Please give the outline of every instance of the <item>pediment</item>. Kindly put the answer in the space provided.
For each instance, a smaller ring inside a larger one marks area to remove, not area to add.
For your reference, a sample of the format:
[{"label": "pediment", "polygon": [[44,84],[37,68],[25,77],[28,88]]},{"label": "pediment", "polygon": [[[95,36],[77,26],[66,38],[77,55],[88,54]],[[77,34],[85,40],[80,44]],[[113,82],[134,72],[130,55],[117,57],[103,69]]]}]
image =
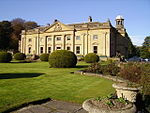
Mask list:
[{"label": "pediment", "polygon": [[97,42],[93,42],[92,45],[98,45],[98,43]]},{"label": "pediment", "polygon": [[47,28],[44,32],[56,32],[60,31],[73,30],[73,27],[66,25],[58,21],[59,22],[56,22]]}]

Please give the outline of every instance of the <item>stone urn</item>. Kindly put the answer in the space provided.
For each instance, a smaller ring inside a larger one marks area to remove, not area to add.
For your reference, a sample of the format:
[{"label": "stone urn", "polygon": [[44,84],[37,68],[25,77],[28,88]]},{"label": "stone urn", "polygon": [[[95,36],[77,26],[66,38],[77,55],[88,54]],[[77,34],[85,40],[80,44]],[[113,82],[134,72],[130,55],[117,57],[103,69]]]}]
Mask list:
[{"label": "stone urn", "polygon": [[112,85],[116,90],[118,99],[119,98],[121,97],[131,102],[136,102],[136,98],[138,93],[141,89],[143,87],[131,87],[127,86],[127,83],[115,83]]},{"label": "stone urn", "polygon": [[92,99],[90,99],[85,101],[84,101],[82,105],[83,109],[84,109],[89,113],[136,113],[136,107],[133,103],[129,103],[123,107],[118,109],[106,109],[103,107],[99,107],[99,106],[94,104],[92,101]]}]

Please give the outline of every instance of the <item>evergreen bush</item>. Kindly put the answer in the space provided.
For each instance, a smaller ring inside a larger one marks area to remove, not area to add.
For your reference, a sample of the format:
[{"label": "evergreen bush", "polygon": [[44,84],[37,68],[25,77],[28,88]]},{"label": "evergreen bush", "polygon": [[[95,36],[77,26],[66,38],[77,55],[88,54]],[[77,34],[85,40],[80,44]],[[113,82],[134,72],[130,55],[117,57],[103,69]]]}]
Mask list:
[{"label": "evergreen bush", "polygon": [[49,55],[50,54],[44,53],[40,55],[40,60],[43,61],[48,61]]},{"label": "evergreen bush", "polygon": [[14,59],[19,60],[25,60],[26,59],[26,55],[23,53],[17,53],[14,55]]},{"label": "evergreen bush", "polygon": [[12,56],[11,53],[4,52],[0,52],[0,63],[7,63],[11,61],[12,60]]},{"label": "evergreen bush", "polygon": [[90,53],[88,54],[84,57],[84,61],[87,63],[94,63],[99,61],[99,56],[94,53]]},{"label": "evergreen bush", "polygon": [[75,54],[73,52],[65,50],[58,50],[54,51],[54,52],[50,54],[49,59],[49,61],[50,67],[59,68],[64,68],[75,67],[77,63],[77,58]]}]

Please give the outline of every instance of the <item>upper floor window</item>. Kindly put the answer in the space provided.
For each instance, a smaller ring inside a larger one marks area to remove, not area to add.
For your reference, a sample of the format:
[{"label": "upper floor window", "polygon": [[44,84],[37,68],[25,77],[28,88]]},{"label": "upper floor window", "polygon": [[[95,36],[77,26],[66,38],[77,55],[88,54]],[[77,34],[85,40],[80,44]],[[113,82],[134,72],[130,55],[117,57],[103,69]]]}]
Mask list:
[{"label": "upper floor window", "polygon": [[33,39],[29,38],[28,42],[32,42],[32,40]]},{"label": "upper floor window", "polygon": [[76,36],[76,40],[80,40],[80,36]]},{"label": "upper floor window", "polygon": [[61,40],[61,37],[56,37],[56,40],[59,41]]},{"label": "upper floor window", "polygon": [[71,40],[71,37],[69,36],[65,37],[68,39],[66,40]]},{"label": "upper floor window", "polygon": [[93,35],[93,40],[97,40],[98,39],[98,35]]},{"label": "upper floor window", "polygon": [[98,52],[98,47],[97,46],[93,46],[93,52],[96,53]]},{"label": "upper floor window", "polygon": [[48,42],[50,42],[52,40],[49,36],[48,38]]}]

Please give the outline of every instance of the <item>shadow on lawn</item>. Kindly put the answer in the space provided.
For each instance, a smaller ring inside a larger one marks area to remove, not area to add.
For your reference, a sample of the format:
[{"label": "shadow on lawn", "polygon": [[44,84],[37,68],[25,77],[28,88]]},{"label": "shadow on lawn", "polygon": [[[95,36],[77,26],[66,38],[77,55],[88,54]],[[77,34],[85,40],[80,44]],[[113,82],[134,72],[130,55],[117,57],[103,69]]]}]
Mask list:
[{"label": "shadow on lawn", "polygon": [[1,73],[0,75],[0,79],[8,79],[21,78],[28,78],[37,77],[44,74],[45,73]]},{"label": "shadow on lawn", "polygon": [[87,65],[78,65],[74,68],[87,68],[89,66]]}]

